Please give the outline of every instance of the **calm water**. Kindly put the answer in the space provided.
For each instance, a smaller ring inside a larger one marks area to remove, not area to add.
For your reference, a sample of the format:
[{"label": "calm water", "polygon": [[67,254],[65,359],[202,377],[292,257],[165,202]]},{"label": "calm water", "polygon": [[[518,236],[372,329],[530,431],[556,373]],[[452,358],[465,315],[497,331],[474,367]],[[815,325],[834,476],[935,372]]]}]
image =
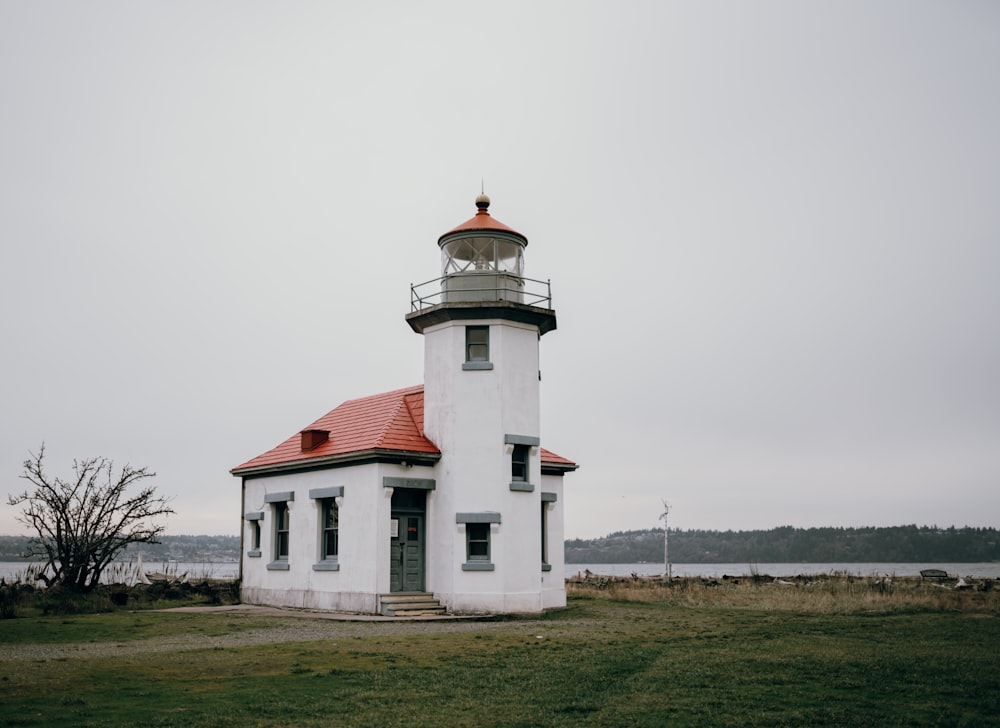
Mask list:
[{"label": "calm water", "polygon": [[[873,562],[869,563],[782,563],[672,564],[673,575],[677,577],[694,576],[717,578],[727,575],[740,576],[755,572],[776,577],[819,574],[844,573],[859,576],[886,575],[901,576],[918,576],[921,569],[932,568],[942,569],[954,576],[985,578],[1000,578],[1000,562],[957,563],[886,563]],[[143,566],[144,571],[168,572],[174,574],[187,574],[189,578],[236,578],[240,566],[235,562],[168,563],[146,562]],[[565,577],[573,577],[589,569],[592,573],[610,576],[628,576],[634,573],[643,576],[663,575],[664,571],[663,563],[641,563],[637,564],[566,564]],[[24,572],[29,564],[25,562],[0,562],[0,578],[9,579]],[[124,563],[111,566],[118,571],[105,572],[116,581],[131,581],[120,576],[135,572],[135,563]]]}]

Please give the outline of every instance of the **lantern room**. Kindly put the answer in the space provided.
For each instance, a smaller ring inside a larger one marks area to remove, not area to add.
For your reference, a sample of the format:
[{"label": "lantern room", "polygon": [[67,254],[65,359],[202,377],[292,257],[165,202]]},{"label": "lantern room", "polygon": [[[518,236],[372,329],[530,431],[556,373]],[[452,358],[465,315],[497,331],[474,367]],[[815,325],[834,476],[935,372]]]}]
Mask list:
[{"label": "lantern room", "polygon": [[442,289],[444,302],[505,300],[522,303],[523,275],[524,271],[523,252],[527,244],[526,237],[494,219],[488,211],[490,203],[489,197],[483,194],[476,198],[477,213],[474,217],[441,236],[438,241],[442,257]]}]

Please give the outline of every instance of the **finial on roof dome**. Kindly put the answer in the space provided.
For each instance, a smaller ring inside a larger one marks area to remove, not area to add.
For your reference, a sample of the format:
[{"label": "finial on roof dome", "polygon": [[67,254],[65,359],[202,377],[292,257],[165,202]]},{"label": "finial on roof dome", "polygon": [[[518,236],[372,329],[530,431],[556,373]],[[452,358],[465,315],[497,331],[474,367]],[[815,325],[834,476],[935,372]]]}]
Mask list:
[{"label": "finial on roof dome", "polygon": [[477,207],[480,211],[486,212],[490,204],[490,198],[484,194],[480,194],[476,199],[475,203]]}]

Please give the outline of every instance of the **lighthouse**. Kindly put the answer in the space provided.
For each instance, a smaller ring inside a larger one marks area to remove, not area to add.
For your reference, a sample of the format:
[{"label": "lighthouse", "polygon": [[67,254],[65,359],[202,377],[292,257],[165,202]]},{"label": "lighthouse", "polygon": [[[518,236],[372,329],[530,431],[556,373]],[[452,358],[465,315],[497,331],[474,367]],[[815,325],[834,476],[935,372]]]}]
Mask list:
[{"label": "lighthouse", "polygon": [[[411,288],[411,307],[405,318],[412,330],[424,337],[424,383],[345,401],[269,450],[230,470],[242,483],[241,599],[247,603],[396,616],[450,613],[534,613],[565,605],[563,541],[563,477],[578,465],[546,449],[541,426],[539,354],[540,338],[557,327],[549,283],[525,276],[526,237],[490,215],[490,199],[481,194],[473,217],[439,237],[440,276]],[[350,375],[317,382],[317,395],[350,385]]]},{"label": "lighthouse", "polygon": [[500,602],[504,611],[536,611],[564,600],[563,573],[550,570],[554,560],[562,561],[561,520],[551,516],[558,507],[561,515],[560,491],[542,488],[539,345],[543,335],[557,328],[549,283],[525,277],[526,237],[490,215],[490,199],[483,194],[476,199],[476,215],[439,237],[441,278],[412,290],[412,311],[405,317],[414,331],[424,336],[424,426],[427,437],[441,449],[443,466],[438,468],[435,510],[439,520],[430,527],[451,533],[454,552],[449,562],[439,564],[433,579],[466,610]]}]

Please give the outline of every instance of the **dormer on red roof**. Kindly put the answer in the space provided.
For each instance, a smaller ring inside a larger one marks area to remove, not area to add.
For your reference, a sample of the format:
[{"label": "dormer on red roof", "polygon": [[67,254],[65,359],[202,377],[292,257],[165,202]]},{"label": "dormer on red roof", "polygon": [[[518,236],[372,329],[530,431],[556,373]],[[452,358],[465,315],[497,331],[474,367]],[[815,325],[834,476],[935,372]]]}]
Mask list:
[{"label": "dormer on red roof", "polygon": [[[333,466],[367,460],[432,464],[440,460],[441,452],[423,433],[424,387],[419,385],[358,399],[347,401],[270,450],[232,469],[231,474],[239,476],[252,476],[319,466]],[[543,449],[540,453],[543,469],[561,472],[577,469],[576,463]],[[310,448],[306,449],[307,433],[318,433],[308,437]],[[321,441],[320,431],[327,433],[327,439]]]}]

